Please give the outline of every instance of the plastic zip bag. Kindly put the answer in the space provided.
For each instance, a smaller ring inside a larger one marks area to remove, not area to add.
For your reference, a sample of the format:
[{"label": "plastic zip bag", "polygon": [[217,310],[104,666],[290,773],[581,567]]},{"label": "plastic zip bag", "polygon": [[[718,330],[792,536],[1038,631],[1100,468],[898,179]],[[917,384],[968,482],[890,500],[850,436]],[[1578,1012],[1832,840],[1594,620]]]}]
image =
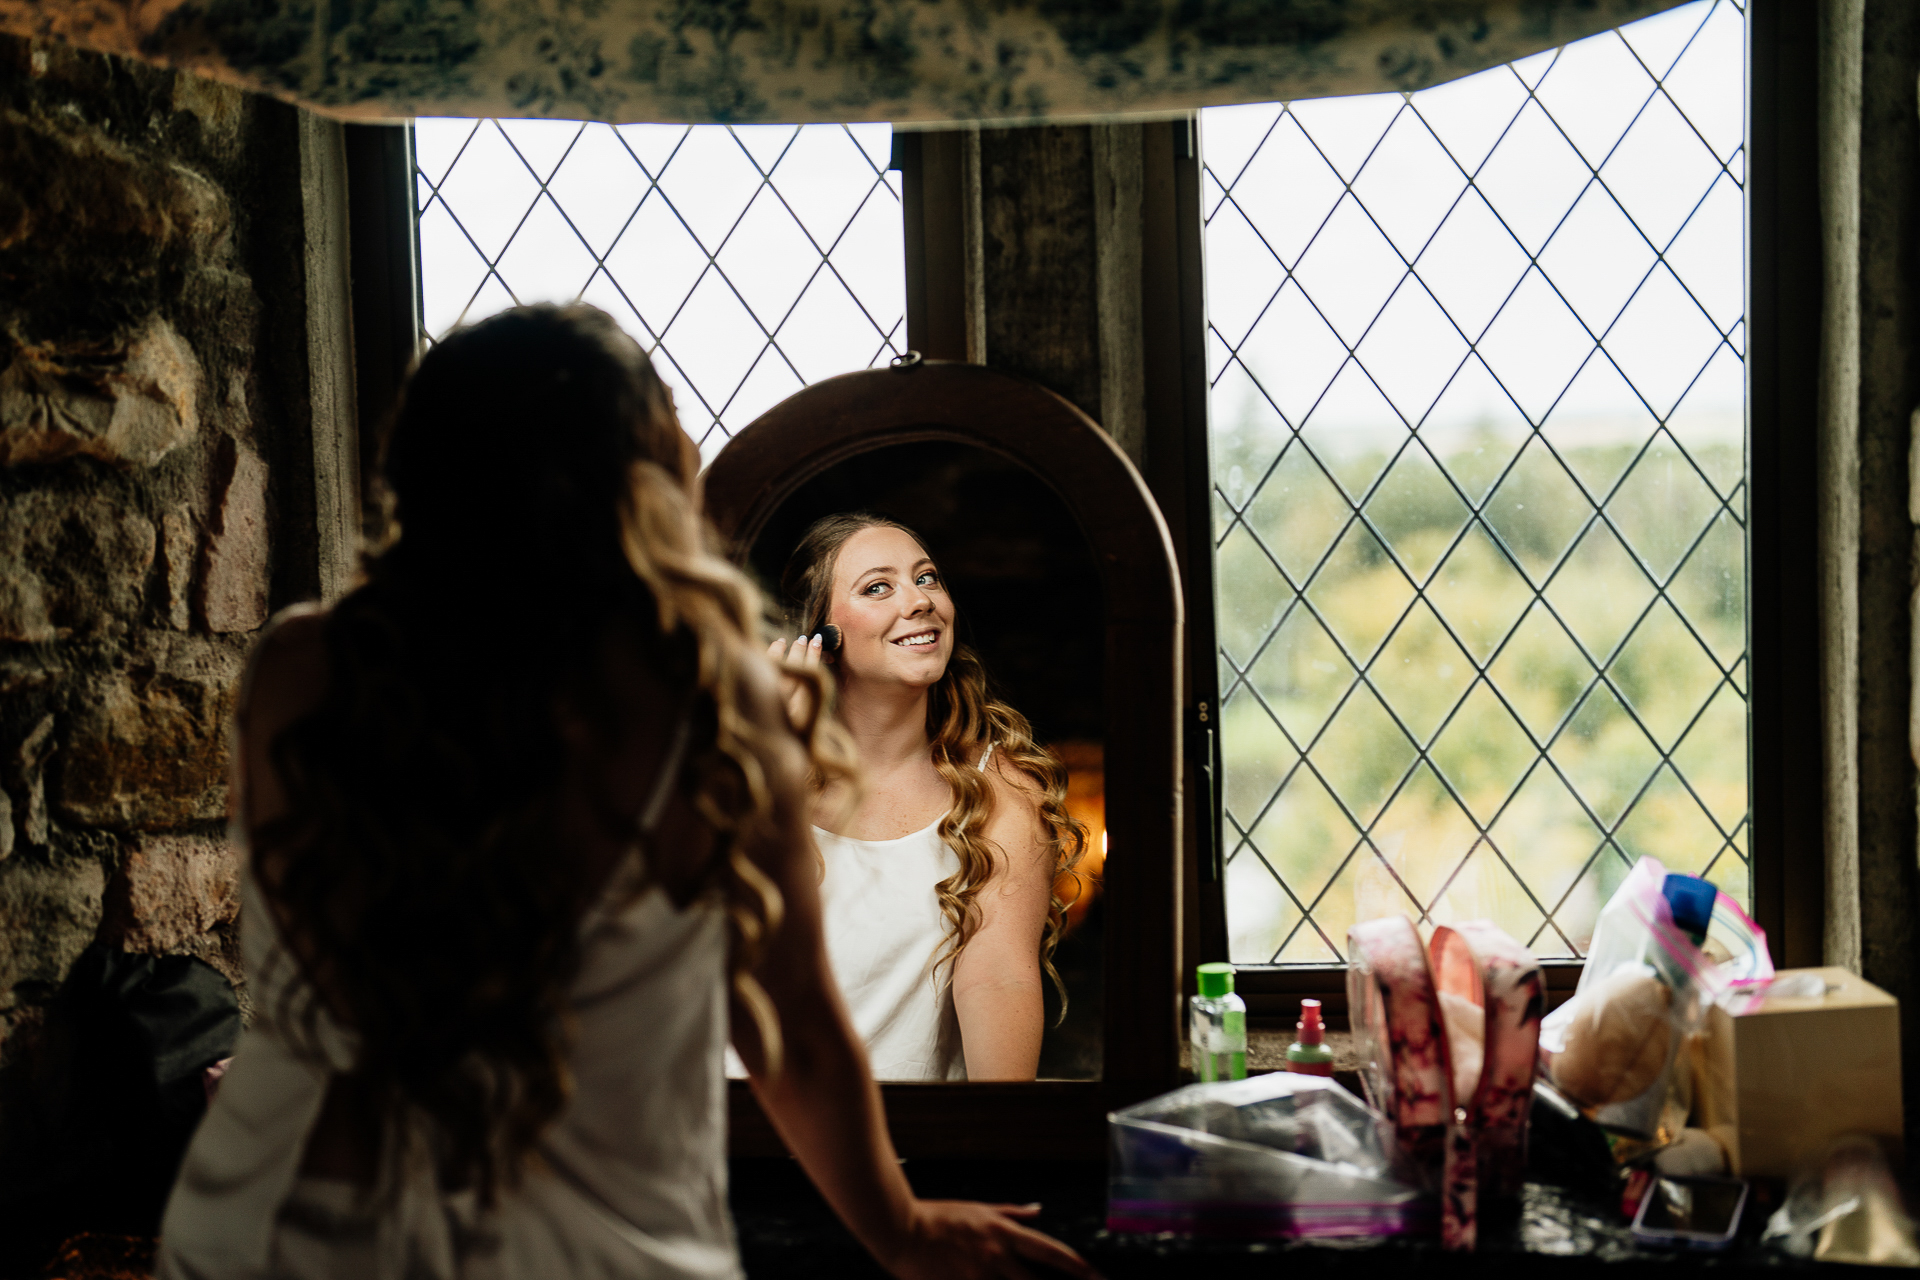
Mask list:
[{"label": "plastic zip bag", "polygon": [[1574,998],[1542,1020],[1540,1054],[1548,1075],[1563,1092],[1591,1108],[1601,1124],[1660,1144],[1673,1139],[1685,1123],[1689,1074],[1674,1067],[1688,1038],[1701,1028],[1707,1008],[1717,1000],[1764,989],[1774,973],[1762,930],[1724,892],[1716,892],[1704,950],[1676,923],[1663,887],[1668,874],[1658,860],[1642,857],[1600,913]]},{"label": "plastic zip bag", "polygon": [[1432,1233],[1437,1218],[1434,1200],[1408,1180],[1383,1119],[1331,1078],[1277,1072],[1240,1081],[1193,1085],[1111,1114],[1108,1228],[1117,1231],[1248,1238],[1379,1236]]}]

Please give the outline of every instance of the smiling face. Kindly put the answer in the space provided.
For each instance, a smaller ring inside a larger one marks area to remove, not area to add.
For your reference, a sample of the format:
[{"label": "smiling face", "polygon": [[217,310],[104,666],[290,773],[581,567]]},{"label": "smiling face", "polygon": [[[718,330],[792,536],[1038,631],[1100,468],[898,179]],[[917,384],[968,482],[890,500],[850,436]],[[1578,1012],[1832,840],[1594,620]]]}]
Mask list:
[{"label": "smiling face", "polygon": [[842,680],[895,682],[918,688],[930,687],[944,674],[953,649],[954,606],[937,568],[913,536],[893,527],[868,527],[853,534],[842,544],[834,568],[829,618],[842,631],[842,647],[837,657]]}]

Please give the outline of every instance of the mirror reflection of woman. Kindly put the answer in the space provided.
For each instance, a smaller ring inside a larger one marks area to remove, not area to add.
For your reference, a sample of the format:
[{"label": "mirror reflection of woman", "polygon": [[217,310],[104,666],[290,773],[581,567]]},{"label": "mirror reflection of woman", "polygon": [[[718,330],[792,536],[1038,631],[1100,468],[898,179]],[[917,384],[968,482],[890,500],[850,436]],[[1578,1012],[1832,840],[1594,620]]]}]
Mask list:
[{"label": "mirror reflection of woman", "polygon": [[[1065,812],[1065,770],[1033,737],[1026,717],[991,694],[981,661],[955,638],[955,600],[920,538],[902,525],[867,513],[826,517],[808,531],[787,568],[783,588],[803,619],[805,641],[773,643],[774,656],[831,667],[838,690],[837,712],[858,748],[867,782],[858,796],[834,782],[818,798],[815,833],[824,864],[821,893],[830,962],[879,1079],[1031,1080],[1037,1073],[1044,1027],[1043,979],[1060,985],[1050,959],[1062,929],[1064,904],[1052,893],[1055,882],[1081,855],[1085,832]],[[827,626],[838,628],[838,651],[823,654]]]}]

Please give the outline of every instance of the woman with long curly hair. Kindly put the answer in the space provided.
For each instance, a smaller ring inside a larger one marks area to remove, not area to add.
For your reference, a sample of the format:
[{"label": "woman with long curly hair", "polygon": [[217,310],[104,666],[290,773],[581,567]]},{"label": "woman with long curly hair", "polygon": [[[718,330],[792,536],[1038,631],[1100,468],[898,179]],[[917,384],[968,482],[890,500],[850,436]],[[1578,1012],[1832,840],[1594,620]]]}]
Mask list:
[{"label": "woman with long curly hair", "polygon": [[791,654],[776,640],[773,654],[830,667],[837,687],[837,710],[857,748],[868,784],[856,800],[841,775],[821,772],[816,837],[824,863],[821,885],[829,959],[879,1079],[1034,1079],[1044,1032],[1043,974],[1066,996],[1051,962],[1067,906],[1052,889],[1080,858],[1086,834],[1065,809],[1066,774],[1058,759],[1035,742],[1027,718],[992,694],[979,657],[955,639],[956,603],[922,539],[902,524],[867,512],[829,516],[810,526],[790,560],[781,585],[803,628]]},{"label": "woman with long curly hair", "polygon": [[1019,1274],[1016,1255],[1087,1274],[1072,1252],[1015,1221],[1021,1210],[915,1199],[894,1161],[877,1090],[827,969],[807,818],[810,776],[852,786],[845,734],[820,713],[817,677],[778,670],[759,649],[760,597],[717,552],[698,498],[698,457],[645,353],[602,312],[580,306],[519,308],[447,336],[411,375],[383,454],[400,536],[368,560],[363,583],[332,607],[285,613],[259,642],[237,705],[233,829],[243,857],[243,944],[255,1017],[189,1150],[163,1222],[161,1277],[740,1276],[727,1204],[722,1056],[731,1032],[763,1106],[830,1202],[882,1263],[899,1276]]}]

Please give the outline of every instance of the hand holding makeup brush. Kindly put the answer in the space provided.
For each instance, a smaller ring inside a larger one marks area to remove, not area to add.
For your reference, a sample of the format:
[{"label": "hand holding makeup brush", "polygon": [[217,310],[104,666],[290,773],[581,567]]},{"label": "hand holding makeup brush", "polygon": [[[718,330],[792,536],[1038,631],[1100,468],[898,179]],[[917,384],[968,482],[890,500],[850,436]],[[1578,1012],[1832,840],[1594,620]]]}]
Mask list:
[{"label": "hand holding makeup brush", "polygon": [[[831,653],[839,648],[839,629],[829,623],[822,631],[810,637],[797,637],[790,643],[784,638],[774,638],[768,649],[769,657],[780,667],[819,671],[823,664],[823,653]],[[797,727],[805,723],[809,714],[808,685],[801,681],[789,680],[787,694],[789,719]]]}]

